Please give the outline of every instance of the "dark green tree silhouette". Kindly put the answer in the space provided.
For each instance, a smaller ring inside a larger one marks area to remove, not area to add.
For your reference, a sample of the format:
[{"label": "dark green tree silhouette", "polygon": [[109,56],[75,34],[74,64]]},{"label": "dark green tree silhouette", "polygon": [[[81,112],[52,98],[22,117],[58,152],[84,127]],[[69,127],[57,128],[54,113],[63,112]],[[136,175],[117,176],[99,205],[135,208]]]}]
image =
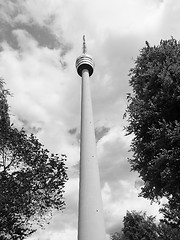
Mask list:
[{"label": "dark green tree silhouette", "polygon": [[4,84],[2,80],[0,80],[0,239],[14,239],[12,240],[23,239],[35,231],[30,222],[35,221],[41,224],[47,215],[51,215],[53,209],[61,210],[64,208],[65,204],[63,196],[65,182],[67,181],[66,166],[65,167],[66,156],[62,154],[61,158],[56,154],[50,154],[48,150],[43,148],[43,146],[36,137],[32,133],[29,137],[24,130],[19,130],[13,126],[10,122],[7,99],[8,91],[4,89]]},{"label": "dark green tree silhouette", "polygon": [[[133,133],[134,137],[132,141],[131,148],[133,152],[133,157],[129,161],[133,170],[139,172],[140,176],[144,181],[144,186],[142,189],[141,196],[154,200],[158,199],[164,196],[168,198],[169,202],[169,206],[165,206],[170,210],[175,209],[180,213],[180,125],[180,43],[172,38],[169,40],[162,40],[158,46],[151,47],[148,43],[141,51],[135,62],[135,67],[130,70],[130,85],[133,89],[133,93],[128,95],[128,104],[126,114],[128,118],[127,134]],[[178,225],[179,219],[176,222]]]}]

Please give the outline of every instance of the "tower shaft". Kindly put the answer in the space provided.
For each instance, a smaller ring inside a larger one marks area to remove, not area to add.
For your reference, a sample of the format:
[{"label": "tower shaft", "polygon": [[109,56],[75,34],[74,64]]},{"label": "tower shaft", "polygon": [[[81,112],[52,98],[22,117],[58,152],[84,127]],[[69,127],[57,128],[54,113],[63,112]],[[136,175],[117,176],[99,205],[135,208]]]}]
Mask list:
[{"label": "tower shaft", "polygon": [[78,230],[78,240],[105,240],[105,232],[101,192],[100,182],[99,171],[96,153],[96,145],[94,128],[92,107],[91,96],[89,82],[89,75],[90,75],[88,67],[86,69],[86,65],[84,65],[83,69],[81,73],[82,79],[81,114],[81,135],[80,158],[80,171],[79,194],[79,207]]}]

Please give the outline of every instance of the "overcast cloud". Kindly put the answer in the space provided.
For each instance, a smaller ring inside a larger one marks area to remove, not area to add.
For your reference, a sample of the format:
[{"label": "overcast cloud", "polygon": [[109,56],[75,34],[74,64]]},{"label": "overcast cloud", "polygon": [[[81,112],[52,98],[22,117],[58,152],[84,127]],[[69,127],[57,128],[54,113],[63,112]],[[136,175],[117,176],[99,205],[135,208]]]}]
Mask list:
[{"label": "overcast cloud", "polygon": [[93,56],[96,64],[95,71],[91,80],[92,97],[97,140],[97,149],[99,162],[107,239],[111,233],[120,230],[123,218],[127,210],[141,210],[153,215],[157,215],[159,206],[155,204],[151,205],[149,201],[138,197],[138,193],[142,182],[138,177],[137,173],[130,172],[130,167],[126,159],[130,156],[129,149],[132,136],[126,137],[123,127],[126,123],[123,117],[126,106],[126,93],[130,92],[128,73],[146,40],[152,45],[159,44],[161,39],[168,39],[172,36],[180,40],[180,2],[176,0],[61,0],[0,0],[0,75],[5,81],[14,97],[8,99],[11,107],[12,119],[17,127],[25,127],[27,131],[36,133],[41,142],[50,150],[56,153],[65,153],[68,158],[67,162],[69,179],[65,188],[66,209],[61,213],[55,212],[50,224],[44,230],[40,230],[28,239],[33,240],[77,240],[77,226],[79,147],[80,115],[80,88],[81,80],[76,72],[75,61],[82,51],[82,36],[86,34],[88,52]]}]

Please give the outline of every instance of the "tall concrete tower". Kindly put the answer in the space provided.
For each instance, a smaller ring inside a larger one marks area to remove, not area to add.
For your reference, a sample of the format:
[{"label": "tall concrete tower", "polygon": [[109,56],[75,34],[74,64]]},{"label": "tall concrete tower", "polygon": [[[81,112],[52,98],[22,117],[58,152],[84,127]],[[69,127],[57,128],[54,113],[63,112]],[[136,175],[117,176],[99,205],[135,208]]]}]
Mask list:
[{"label": "tall concrete tower", "polygon": [[79,194],[79,204],[78,227],[78,240],[104,240],[106,239],[104,222],[101,192],[99,172],[98,164],[96,154],[96,145],[93,117],[90,88],[89,83],[89,78],[93,73],[94,67],[94,63],[92,58],[86,53],[86,49],[85,36],[83,36],[83,54],[77,58],[76,63],[77,73],[81,76],[82,80],[81,105],[81,134],[80,157],[80,171]]}]

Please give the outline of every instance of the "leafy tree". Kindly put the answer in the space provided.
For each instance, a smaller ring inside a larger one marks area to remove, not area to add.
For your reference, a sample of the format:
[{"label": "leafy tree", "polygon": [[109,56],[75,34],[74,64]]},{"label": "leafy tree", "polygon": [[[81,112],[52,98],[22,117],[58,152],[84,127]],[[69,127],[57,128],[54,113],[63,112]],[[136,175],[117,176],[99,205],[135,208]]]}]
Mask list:
[{"label": "leafy tree", "polygon": [[5,240],[8,239],[23,239],[36,230],[32,227],[31,222],[36,220],[40,225],[47,215],[52,213],[53,209],[62,210],[65,205],[63,197],[65,181],[67,181],[66,166],[65,167],[66,156],[62,154],[61,158],[56,154],[50,154],[48,150],[43,148],[43,146],[36,137],[32,133],[29,137],[22,128],[20,131],[11,124],[8,111],[7,96],[10,93],[4,89],[4,84],[2,80],[0,80],[0,194],[0,238]]},{"label": "leafy tree", "polygon": [[130,212],[128,211],[123,221],[124,225],[121,232],[117,233],[119,232],[114,233],[111,237],[112,240],[179,240],[180,238],[180,229],[176,227],[172,227],[172,226],[161,221],[158,225],[155,221],[155,217],[151,216],[147,216],[145,212],[138,212],[134,211]]},{"label": "leafy tree", "polygon": [[125,114],[128,118],[127,134],[133,133],[134,137],[131,146],[133,153],[133,157],[129,159],[132,169],[139,172],[140,176],[144,181],[144,186],[142,189],[141,196],[153,200],[158,199],[164,196],[168,198],[171,210],[174,206],[179,213],[180,211],[180,184],[179,186],[180,178],[180,43],[172,38],[169,40],[161,40],[160,45],[152,47],[147,43],[140,53],[135,62],[135,67],[130,70],[130,87],[132,85],[133,93],[128,95],[128,106]]},{"label": "leafy tree", "polygon": [[111,240],[127,240],[125,237],[124,233],[122,231],[120,232],[116,232],[111,236]]},{"label": "leafy tree", "polygon": [[158,240],[179,240],[180,238],[180,229],[175,227],[172,227],[171,225],[163,223],[164,222],[160,222],[160,224],[158,226],[157,230],[158,236]]},{"label": "leafy tree", "polygon": [[157,238],[157,228],[155,222],[154,224],[155,217],[145,215],[147,214],[145,213],[133,211],[131,212],[128,211],[123,221],[124,223],[124,227],[122,230],[127,240],[140,240],[138,239],[145,240],[156,240]]},{"label": "leafy tree", "polygon": [[164,218],[162,220],[163,223],[169,224],[173,227],[180,227],[180,210],[179,212],[180,206],[180,201],[179,196],[174,196],[176,197],[171,196],[167,199],[169,199],[169,201],[168,203],[163,205],[163,208],[160,209],[160,211],[164,216]]}]

